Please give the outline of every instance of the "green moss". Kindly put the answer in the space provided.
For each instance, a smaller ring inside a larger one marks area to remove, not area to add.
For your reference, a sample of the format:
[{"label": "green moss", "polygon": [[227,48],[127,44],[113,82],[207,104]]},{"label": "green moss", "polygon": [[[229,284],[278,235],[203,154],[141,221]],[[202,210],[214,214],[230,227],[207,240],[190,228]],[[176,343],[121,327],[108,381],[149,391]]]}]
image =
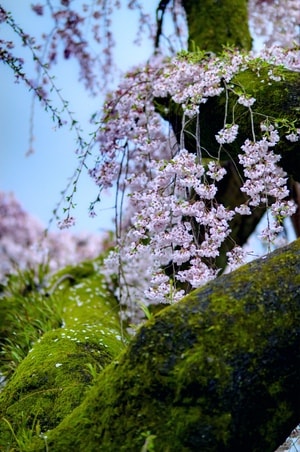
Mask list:
[{"label": "green moss", "polygon": [[194,45],[198,46],[202,50],[212,51],[217,53],[221,52],[224,46],[231,46],[251,50],[252,42],[248,27],[248,13],[246,0],[225,0],[221,1],[205,0],[183,0],[182,4],[186,12],[189,32],[189,49],[192,50]]},{"label": "green moss", "polygon": [[[42,432],[53,428],[82,401],[87,389],[93,382],[94,375],[90,372],[92,368],[98,373],[118,354],[122,348],[121,340],[116,338],[116,334],[110,328],[86,325],[72,329],[59,329],[45,334],[19,366],[14,375],[0,394],[0,401],[1,411],[5,418],[10,420],[15,429],[15,432],[18,436],[18,426],[24,427],[24,414],[26,419],[26,425],[29,429],[34,419],[38,421]],[[8,445],[12,439],[4,422],[0,423],[0,445]],[[9,438],[3,442],[5,435]]]},{"label": "green moss", "polygon": [[120,335],[121,327],[119,319],[119,308],[117,302],[107,289],[104,279],[101,275],[101,259],[85,262],[75,266],[69,266],[48,279],[45,273],[42,280],[36,281],[33,272],[26,272],[11,276],[0,297],[0,345],[2,360],[0,364],[0,370],[7,378],[11,376],[13,372],[35,343],[45,332],[50,331],[64,325],[71,328],[86,324],[91,325],[100,323],[114,330],[116,334]]},{"label": "green moss", "polygon": [[[299,396],[300,370],[300,242],[298,241],[288,247],[247,265],[229,275],[225,275],[194,292],[179,304],[167,308],[141,328],[127,350],[101,373],[83,402],[53,430],[48,433],[48,448],[53,452],[59,452],[63,450],[140,451],[145,441],[145,432],[150,432],[154,439],[155,451],[219,451],[271,452],[282,442],[299,420],[300,412]],[[32,443],[32,451],[43,451],[43,443]]]},{"label": "green moss", "polygon": [[119,307],[115,298],[109,292],[106,286],[104,278],[101,275],[101,266],[99,267],[96,262],[88,262],[75,267],[67,267],[56,275],[52,283],[53,294],[57,297],[64,297],[62,318],[65,324],[70,327],[80,324],[103,324],[114,329],[120,333]]},{"label": "green moss", "polygon": [[[59,311],[60,325],[49,320],[49,330],[57,328],[44,334],[45,329],[36,329],[25,347],[19,335],[13,334],[13,328],[24,329],[28,335],[28,327],[24,321],[23,313],[20,320],[12,318],[15,310],[5,312],[11,317],[10,332],[11,346],[14,352],[22,347],[25,358],[16,366],[16,370],[0,393],[0,447],[14,447],[25,433],[25,439],[22,443],[22,450],[26,450],[33,436],[54,428],[83,400],[87,390],[93,383],[94,379],[122,350],[126,341],[120,323],[118,305],[115,298],[107,289],[103,278],[99,273],[99,262],[85,262],[75,267],[68,267],[54,276],[46,287],[39,292],[30,291],[24,303],[28,321],[38,325],[45,316],[55,314]],[[4,299],[8,308],[15,306],[16,300],[21,303],[21,294],[17,291]],[[9,356],[6,342],[3,347],[3,356]],[[51,311],[42,309],[51,305]]]}]

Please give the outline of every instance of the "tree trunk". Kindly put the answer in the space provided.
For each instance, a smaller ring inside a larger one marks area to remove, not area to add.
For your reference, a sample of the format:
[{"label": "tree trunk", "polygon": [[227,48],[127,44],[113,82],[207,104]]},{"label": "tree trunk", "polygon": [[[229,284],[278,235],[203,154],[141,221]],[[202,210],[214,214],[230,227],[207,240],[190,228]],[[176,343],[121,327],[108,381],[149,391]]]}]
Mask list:
[{"label": "tree trunk", "polygon": [[[300,419],[300,298],[299,278],[300,270],[300,242],[296,241],[290,245],[240,268],[228,275],[224,275],[189,295],[181,302],[165,309],[141,328],[125,352],[103,370],[81,404],[55,428],[47,433],[47,447],[53,452],[65,450],[137,451],[153,449],[158,452],[196,451],[207,452],[272,452],[281,444]],[[43,451],[46,443],[37,437],[28,450]],[[40,364],[37,360],[27,371],[34,375]],[[18,403],[15,398],[15,410]]]},{"label": "tree trunk", "polygon": [[252,40],[249,32],[248,23],[248,17],[247,0],[182,0],[182,4],[186,12],[189,34],[189,50],[194,50],[195,46],[201,49],[217,53],[221,52],[225,46],[250,50],[252,46]]}]

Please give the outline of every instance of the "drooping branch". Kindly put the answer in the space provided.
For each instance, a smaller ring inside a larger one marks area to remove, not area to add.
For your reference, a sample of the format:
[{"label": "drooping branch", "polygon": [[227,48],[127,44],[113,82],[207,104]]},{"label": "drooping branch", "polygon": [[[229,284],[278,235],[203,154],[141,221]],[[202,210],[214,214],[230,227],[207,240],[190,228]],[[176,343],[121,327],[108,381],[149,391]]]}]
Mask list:
[{"label": "drooping branch", "polygon": [[[232,79],[229,84],[224,83],[224,91],[222,95],[209,98],[206,103],[200,105],[200,111],[198,116],[188,121],[188,124],[183,131],[182,122],[183,112],[181,106],[166,98],[156,100],[158,110],[171,125],[179,144],[184,135],[184,145],[191,152],[195,154],[200,142],[202,158],[219,158],[227,171],[226,177],[219,183],[216,200],[228,208],[233,209],[247,200],[245,194],[240,191],[243,181],[243,172],[239,164],[238,155],[242,153],[241,147],[247,138],[252,141],[259,140],[261,136],[260,124],[265,120],[278,126],[281,136],[281,141],[275,145],[275,152],[281,155],[281,159],[279,163],[289,176],[299,182],[300,168],[300,155],[298,142],[292,142],[286,139],[285,135],[289,133],[291,125],[299,124],[300,116],[298,107],[300,99],[300,81],[298,73],[274,66],[264,62],[259,70],[254,68],[241,72]],[[224,268],[226,262],[225,255],[235,244],[243,245],[254,230],[265,212],[265,206],[252,209],[252,215],[248,217],[235,217],[231,224],[231,236],[223,245],[217,265]],[[234,142],[220,146],[216,139],[217,134],[226,124],[238,124],[238,133],[237,138]],[[247,108],[237,102],[238,96],[243,93],[256,100],[252,108]]]},{"label": "drooping branch", "polygon": [[[209,98],[206,103],[200,105],[199,121],[200,121],[199,136],[196,135],[196,119],[189,121],[189,125],[182,131],[182,111],[181,107],[168,99],[156,99],[157,108],[172,127],[179,143],[182,132],[184,132],[184,138],[185,147],[191,152],[195,152],[198,142],[200,141],[204,157],[210,155],[216,158],[220,157],[223,161],[231,160],[237,162],[237,157],[241,152],[241,147],[246,138],[253,139],[253,131],[258,138],[261,133],[260,128],[261,121],[268,120],[272,123],[278,123],[282,134],[288,134],[290,124],[299,124],[300,118],[299,106],[300,98],[300,82],[299,73],[290,71],[286,69],[280,69],[280,80],[275,81],[269,78],[268,72],[276,70],[273,66],[266,63],[265,68],[258,74],[255,69],[239,73],[230,83],[229,87],[224,86],[224,91],[222,95]],[[298,144],[282,139],[276,146],[276,152],[282,155],[281,164],[284,170],[298,180],[300,176],[300,153]],[[224,123],[231,124],[237,123],[239,127],[237,138],[234,142],[223,146],[220,154],[220,147],[214,136],[224,127]],[[256,99],[254,106],[250,110],[237,103],[238,95],[241,91]],[[164,111],[169,112],[164,115]]]},{"label": "drooping branch", "polygon": [[[266,66],[258,78],[254,71],[249,70],[239,74],[233,82],[233,89],[240,89],[256,99],[253,117],[243,106],[237,104],[235,96],[229,97],[229,102],[226,108],[228,115],[224,116],[226,96],[210,98],[207,103],[201,106],[200,113],[201,147],[213,156],[220,156],[220,149],[214,137],[224,124],[239,123],[239,133],[238,138],[232,145],[224,147],[221,157],[227,170],[227,175],[218,192],[218,201],[229,208],[233,208],[245,200],[245,196],[240,191],[242,181],[240,176],[237,155],[241,152],[240,148],[246,138],[254,139],[253,132],[258,133],[259,125],[263,118],[268,118],[272,121],[287,119],[289,123],[297,123],[299,116],[300,83],[298,74],[283,70],[281,79],[270,83],[261,83],[269,78],[268,71],[274,71],[271,66]],[[248,21],[248,2],[244,0],[213,2],[209,0],[183,0],[182,4],[186,12],[189,36],[188,49],[219,53],[227,46],[248,50],[252,48],[252,41],[249,30]],[[243,245],[254,230],[265,212],[264,208],[253,210],[251,217],[235,218],[231,225],[232,230],[231,239],[226,241],[222,249],[218,264],[223,268],[225,264],[225,253],[236,244]],[[277,152],[282,155],[281,164],[285,171],[295,179],[299,180],[300,157],[298,146],[283,139],[277,147]],[[179,141],[182,136],[182,112],[177,106],[168,104],[169,116],[164,118],[170,122]],[[191,152],[195,151],[200,140],[200,136],[195,136],[195,123],[192,122],[185,134],[185,145]],[[166,106],[165,99],[158,102]]]}]

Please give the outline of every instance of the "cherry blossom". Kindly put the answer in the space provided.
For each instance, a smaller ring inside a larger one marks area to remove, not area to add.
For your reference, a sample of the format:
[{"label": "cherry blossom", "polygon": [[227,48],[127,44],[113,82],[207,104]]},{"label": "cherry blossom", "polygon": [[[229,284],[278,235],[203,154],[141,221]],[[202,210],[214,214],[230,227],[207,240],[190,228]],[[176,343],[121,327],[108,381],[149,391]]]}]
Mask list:
[{"label": "cherry blossom", "polygon": [[[238,94],[231,89],[230,82],[235,75],[255,63],[258,77],[260,72],[259,60],[254,56],[229,51],[226,55],[195,63],[182,54],[157,67],[150,64],[143,69],[136,69],[129,73],[120,85],[114,96],[110,95],[105,108],[105,119],[98,138],[100,155],[97,164],[90,173],[100,187],[112,186],[114,179],[127,200],[125,212],[119,205],[120,217],[118,221],[117,242],[117,254],[112,253],[118,261],[118,267],[110,257],[106,260],[108,281],[119,268],[120,286],[126,286],[121,297],[124,305],[131,305],[134,299],[146,300],[150,303],[174,302],[184,294],[183,286],[198,287],[216,276],[220,270],[213,264],[220,254],[220,248],[231,232],[230,224],[235,215],[251,215],[253,207],[262,206],[268,209],[273,219],[261,236],[272,242],[281,231],[283,219],[295,212],[295,204],[288,199],[287,175],[279,165],[280,157],[273,150],[281,139],[280,130],[267,118],[261,124],[261,135],[246,139],[239,155],[239,162],[243,169],[243,183],[241,189],[248,197],[247,201],[231,210],[217,203],[218,184],[227,173],[218,159],[211,157],[209,151],[201,148],[201,138],[195,130],[196,144],[195,154],[185,148],[184,132],[192,119],[196,120],[201,114],[201,103],[205,103],[210,96],[218,96],[228,88],[228,95],[236,96],[237,102],[249,109],[250,116],[255,105],[255,99],[246,93]],[[170,97],[175,104],[182,106],[182,135],[177,141],[153,107],[156,97]],[[239,123],[226,123],[214,138],[222,146],[230,145],[237,139]],[[234,268],[243,262],[245,254],[237,245],[227,256],[229,268]],[[277,67],[269,73],[267,83],[273,83]],[[143,274],[143,283],[136,276],[136,271]],[[266,53],[260,63],[263,67]],[[131,271],[135,274],[133,285]]]},{"label": "cherry blossom", "polygon": [[246,254],[245,250],[241,247],[237,246],[235,246],[231,251],[226,253],[228,260],[228,267],[231,271],[237,268],[242,264],[245,262]]},{"label": "cherry blossom", "polygon": [[292,142],[296,142],[299,141],[300,137],[300,129],[298,129],[294,132],[292,132],[284,137],[286,138],[286,139]]},{"label": "cherry blossom", "polygon": [[[129,319],[139,318],[139,303],[170,303],[178,301],[186,292],[216,277],[220,270],[217,265],[221,247],[229,241],[232,222],[237,215],[250,215],[255,207],[267,210],[268,224],[261,236],[271,244],[281,232],[284,219],[295,212],[295,205],[289,198],[286,174],[280,166],[280,155],[275,151],[281,140],[295,142],[299,140],[299,131],[294,124],[286,124],[282,128],[279,119],[265,117],[260,110],[261,130],[252,127],[251,136],[243,137],[240,116],[228,112],[229,96],[234,105],[246,107],[242,114],[248,115],[252,125],[257,101],[245,86],[236,86],[235,77],[246,71],[252,71],[262,83],[271,84],[282,80],[282,67],[299,72],[299,51],[293,43],[296,38],[297,13],[294,0],[277,0],[273,2],[250,0],[249,5],[250,21],[258,34],[263,34],[269,47],[258,53],[228,49],[217,55],[200,54],[194,59],[184,50],[176,54],[176,44],[168,46],[169,59],[164,57],[165,48],[156,49],[156,53],[144,66],[133,68],[121,80],[117,88],[107,95],[101,119],[90,143],[80,149],[80,167],[74,184],[75,189],[82,167],[86,165],[85,157],[96,148],[95,162],[88,172],[100,190],[97,200],[91,203],[90,214],[95,217],[95,206],[104,190],[115,190],[115,247],[106,258],[104,271],[107,281],[118,297],[123,315]],[[111,30],[112,10],[120,8],[121,2],[114,0],[100,1],[90,5],[67,1],[32,4],[33,11],[39,16],[49,14],[54,20],[55,28],[44,36],[44,46],[39,46],[14,23],[13,18],[0,7],[0,21],[10,25],[32,50],[34,58],[42,72],[48,71],[62,56],[66,59],[75,58],[79,64],[79,76],[88,90],[94,93],[106,84],[109,68],[113,69],[112,50],[114,42]],[[219,188],[226,173],[223,160],[224,151],[229,161],[237,158],[230,152],[240,146],[238,157],[241,185],[244,201],[239,205],[230,208],[218,203]],[[220,96],[225,99],[223,124],[213,133],[211,149],[204,148],[201,140],[203,132],[200,127],[202,110],[209,99]],[[12,54],[12,44],[0,42],[3,48],[2,59],[12,68],[19,79],[25,81],[40,99],[47,102],[44,86],[24,79],[23,63]],[[146,28],[158,45],[164,38],[156,33],[155,24],[145,12],[141,1],[128,1],[128,8],[139,11],[140,23],[137,42]],[[163,12],[172,15],[175,33],[180,44],[186,39],[186,31],[180,24],[181,2],[173,0]],[[245,256],[238,246],[231,242],[232,249],[227,254],[228,267],[233,268],[242,263]],[[182,128],[176,135],[169,121],[173,107],[177,113]],[[70,207],[59,224],[61,228],[71,227],[75,221]],[[91,25],[91,34],[88,38],[83,31],[88,20]],[[92,52],[88,42],[94,43],[102,52]],[[84,143],[82,137],[77,129],[77,142]],[[76,121],[69,111],[69,120],[73,125]],[[71,207],[74,199],[72,193],[68,198]],[[194,150],[188,142],[190,137],[194,142]],[[55,116],[55,111],[48,102],[47,106]],[[103,75],[102,79],[97,76],[96,72]]]},{"label": "cherry blossom", "polygon": [[254,104],[256,100],[255,98],[243,95],[239,95],[241,96],[238,99],[238,103],[246,107],[250,107]]},{"label": "cherry blossom", "polygon": [[220,144],[231,143],[236,139],[238,132],[238,125],[236,124],[230,125],[232,124],[228,124],[222,129],[221,129],[215,137],[218,143]]}]

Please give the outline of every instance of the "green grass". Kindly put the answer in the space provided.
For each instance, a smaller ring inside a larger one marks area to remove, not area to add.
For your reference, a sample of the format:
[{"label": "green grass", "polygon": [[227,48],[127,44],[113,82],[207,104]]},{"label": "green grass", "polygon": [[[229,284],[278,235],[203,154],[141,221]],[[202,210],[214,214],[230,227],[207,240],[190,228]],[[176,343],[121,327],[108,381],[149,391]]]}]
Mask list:
[{"label": "green grass", "polygon": [[55,295],[48,295],[48,269],[44,266],[39,266],[37,270],[28,270],[8,276],[6,283],[0,286],[0,372],[5,378],[9,378],[13,373],[21,361],[25,358],[35,342],[46,332],[59,327],[62,323],[62,308],[61,303]]}]

